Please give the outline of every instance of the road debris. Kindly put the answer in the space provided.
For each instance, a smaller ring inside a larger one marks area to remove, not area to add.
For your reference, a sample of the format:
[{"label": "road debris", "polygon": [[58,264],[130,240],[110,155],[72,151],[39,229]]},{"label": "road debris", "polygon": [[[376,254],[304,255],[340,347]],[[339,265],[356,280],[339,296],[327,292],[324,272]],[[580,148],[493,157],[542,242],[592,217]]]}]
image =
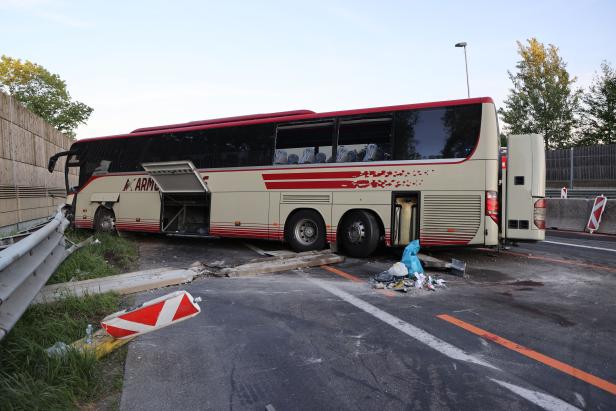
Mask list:
[{"label": "road debris", "polygon": [[409,273],[423,273],[423,268],[419,259],[417,255],[420,249],[420,244],[419,240],[413,240],[405,247],[402,258],[402,262],[407,268]]},{"label": "road debris", "polygon": [[68,295],[81,296],[85,295],[98,294],[112,291],[122,294],[128,294],[190,282],[198,275],[193,269],[187,269],[159,268],[129,273],[86,280],[49,285],[42,288],[38,295],[34,298],[34,303],[47,303],[59,300]]},{"label": "road debris", "polygon": [[320,251],[311,251],[293,254],[287,257],[271,257],[258,259],[252,262],[231,268],[224,268],[214,275],[226,277],[241,277],[252,276],[296,269],[339,263],[344,261],[344,257],[333,253],[329,250],[324,250]]},{"label": "road debris", "polygon": [[419,240],[414,240],[406,247],[401,262],[394,263],[389,269],[375,275],[372,281],[374,289],[389,289],[406,293],[413,289],[425,289],[431,291],[436,291],[436,288],[446,288],[445,281],[432,275],[426,275],[420,262],[417,256],[420,247]]},{"label": "road debris", "polygon": [[88,324],[83,338],[70,344],[60,341],[45,350],[50,357],[58,356],[62,357],[70,350],[75,350],[84,353],[93,353],[98,360],[132,340],[139,335],[151,332],[188,319],[198,315],[201,311],[200,305],[201,297],[194,298],[190,293],[182,290],[171,293],[143,303],[137,306],[107,316],[101,322],[102,328],[95,331],[92,324]]},{"label": "road debris", "polygon": [[202,301],[200,297],[194,298],[191,294],[186,291],[176,291],[143,303],[139,305],[110,315],[104,318],[101,322],[102,326],[112,337],[121,339],[128,337],[133,337],[154,331],[193,317],[202,312],[198,302]]}]

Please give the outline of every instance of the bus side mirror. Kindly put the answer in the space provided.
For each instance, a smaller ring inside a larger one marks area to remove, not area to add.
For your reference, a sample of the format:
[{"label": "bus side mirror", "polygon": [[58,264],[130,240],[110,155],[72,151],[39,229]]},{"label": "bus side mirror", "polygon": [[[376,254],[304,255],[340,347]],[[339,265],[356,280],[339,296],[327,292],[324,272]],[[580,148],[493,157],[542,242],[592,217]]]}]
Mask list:
[{"label": "bus side mirror", "polygon": [[49,158],[48,165],[48,170],[51,174],[53,172],[58,159],[63,156],[66,156],[72,153],[69,151],[64,151],[55,154]]},{"label": "bus side mirror", "polygon": [[48,171],[51,173],[53,173],[55,166],[59,157],[57,154],[49,158],[48,167]]}]

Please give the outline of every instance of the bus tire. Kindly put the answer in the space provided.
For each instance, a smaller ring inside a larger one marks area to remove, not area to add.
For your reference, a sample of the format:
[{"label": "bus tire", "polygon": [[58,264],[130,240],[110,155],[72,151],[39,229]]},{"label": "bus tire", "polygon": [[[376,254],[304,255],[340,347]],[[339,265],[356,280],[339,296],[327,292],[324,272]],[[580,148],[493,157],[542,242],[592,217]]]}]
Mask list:
[{"label": "bus tire", "polygon": [[115,216],[112,210],[105,207],[99,207],[96,213],[94,224],[94,228],[96,232],[103,232],[110,233],[115,231]]},{"label": "bus tire", "polygon": [[320,250],[324,248],[326,241],[326,234],[324,221],[319,213],[313,210],[300,210],[291,216],[286,225],[285,232],[285,239],[290,245],[293,250],[297,252],[301,252],[315,250]]},{"label": "bus tire", "polygon": [[349,213],[343,218],[340,232],[342,247],[345,253],[352,257],[367,257],[375,251],[378,245],[380,236],[380,231],[378,221],[374,215],[365,211],[357,210]]}]

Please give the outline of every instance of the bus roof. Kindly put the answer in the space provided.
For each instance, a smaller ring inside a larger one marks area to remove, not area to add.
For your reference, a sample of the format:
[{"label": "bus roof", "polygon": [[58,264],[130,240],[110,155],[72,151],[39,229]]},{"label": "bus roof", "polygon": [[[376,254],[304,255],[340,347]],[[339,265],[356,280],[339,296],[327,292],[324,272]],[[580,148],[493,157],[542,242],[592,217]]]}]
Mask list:
[{"label": "bus roof", "polygon": [[173,132],[192,131],[215,128],[281,122],[308,120],[330,117],[367,114],[383,112],[462,105],[470,104],[493,103],[491,97],[479,97],[474,98],[432,102],[390,106],[348,110],[317,113],[310,110],[299,110],[229,117],[191,122],[135,129],[131,133],[116,135],[89,138],[78,140],[73,144],[92,141],[153,135]]},{"label": "bus roof", "polygon": [[159,126],[139,128],[132,131],[131,134],[136,133],[150,131],[156,131],[204,125],[216,124],[259,119],[279,117],[283,117],[306,114],[316,114],[314,111],[302,109],[304,110],[298,110],[278,112],[246,115],[205,120],[195,121],[183,123]]}]

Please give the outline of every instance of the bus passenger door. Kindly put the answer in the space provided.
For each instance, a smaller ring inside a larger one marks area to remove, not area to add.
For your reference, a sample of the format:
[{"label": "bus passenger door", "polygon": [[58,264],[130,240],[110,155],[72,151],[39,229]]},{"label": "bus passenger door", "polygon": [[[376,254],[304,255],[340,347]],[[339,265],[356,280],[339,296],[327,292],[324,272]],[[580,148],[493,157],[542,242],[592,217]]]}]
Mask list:
[{"label": "bus passenger door", "polygon": [[147,173],[151,176],[159,187],[161,202],[161,231],[167,233],[193,235],[209,235],[210,203],[210,193],[208,187],[191,161],[185,160],[181,161],[150,163],[141,164]]},{"label": "bus passenger door", "polygon": [[505,239],[518,240],[545,240],[545,157],[543,136],[535,134],[528,135],[512,135],[508,137],[508,143],[506,170],[505,188],[505,202],[503,222],[503,230]]}]

